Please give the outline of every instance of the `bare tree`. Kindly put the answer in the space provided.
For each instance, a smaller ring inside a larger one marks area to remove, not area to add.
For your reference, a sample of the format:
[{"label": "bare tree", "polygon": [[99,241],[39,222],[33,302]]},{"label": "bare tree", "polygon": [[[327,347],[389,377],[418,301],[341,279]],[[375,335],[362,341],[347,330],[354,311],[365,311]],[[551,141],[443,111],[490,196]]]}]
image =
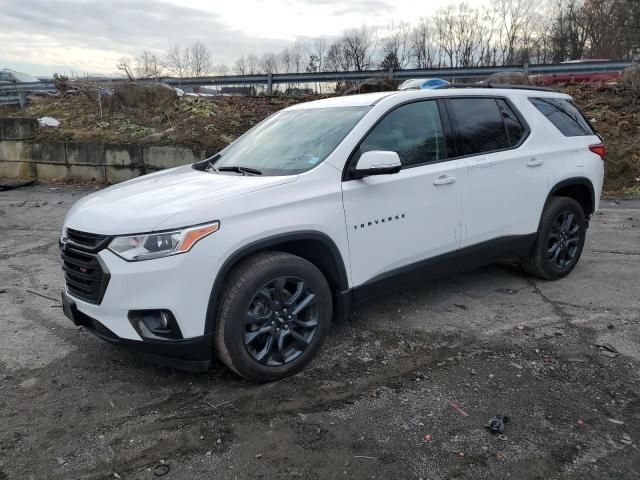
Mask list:
[{"label": "bare tree", "polygon": [[133,72],[133,68],[131,64],[132,62],[130,58],[126,57],[122,57],[116,66],[117,69],[126,75],[129,80],[134,80],[135,77]]},{"label": "bare tree", "polygon": [[169,48],[166,53],[163,60],[164,66],[169,72],[181,78],[188,76],[191,62],[190,57],[190,48],[184,48],[176,43]]},{"label": "bare tree", "polygon": [[434,67],[437,63],[440,67],[439,56],[439,41],[436,29],[431,20],[425,17],[421,17],[418,23],[411,33],[411,39],[412,53],[416,67],[425,69]]},{"label": "bare tree", "polygon": [[259,64],[262,71],[266,74],[272,74],[278,72],[279,62],[277,55],[273,53],[264,53],[260,59]]},{"label": "bare tree", "polygon": [[437,29],[440,46],[444,56],[448,61],[448,67],[454,67],[454,59],[457,63],[456,53],[457,55],[457,42],[455,30],[456,20],[456,14],[452,5],[447,5],[449,6],[437,10],[434,16],[434,21]]},{"label": "bare tree", "polygon": [[247,61],[244,55],[243,55],[235,62],[234,69],[235,73],[238,75],[246,75],[248,67],[247,66]]},{"label": "bare tree", "polygon": [[387,68],[401,69],[406,68],[410,63],[412,55],[411,28],[409,24],[405,22],[391,24],[388,35],[382,40],[382,54],[384,58],[380,68],[389,69]]},{"label": "bare tree", "polygon": [[353,61],[352,57],[346,54],[346,52],[343,40],[339,40],[333,43],[332,43],[327,52],[325,63],[327,71],[349,71],[354,69]]},{"label": "bare tree", "polygon": [[357,71],[361,71],[368,70],[372,64],[376,46],[374,30],[364,25],[357,29],[352,29],[345,32],[342,37],[341,42],[344,56],[348,58],[353,67]]},{"label": "bare tree", "polygon": [[527,33],[531,25],[535,3],[528,0],[494,0],[494,10],[499,22],[499,34],[498,38],[501,64],[505,65],[514,63],[516,59],[516,55],[519,44]]},{"label": "bare tree", "polygon": [[132,60],[130,57],[122,57],[116,67],[120,71],[126,75],[129,80],[149,78],[155,78],[162,75],[162,67],[160,59],[157,55],[149,51],[143,51],[139,56]]},{"label": "bare tree", "polygon": [[308,43],[307,47],[307,51],[310,56],[315,56],[316,60],[317,71],[323,71],[325,67],[325,61],[327,53],[328,48],[327,39],[326,37],[318,37],[313,39]]},{"label": "bare tree", "polygon": [[196,41],[191,45],[189,55],[189,76],[197,77],[206,75],[210,73],[212,69],[212,65],[211,54],[209,50],[202,42]]},{"label": "bare tree", "polygon": [[163,68],[161,60],[158,55],[149,51],[144,50],[141,55],[136,58],[134,68],[135,73],[137,78],[155,78],[161,76]]},{"label": "bare tree", "polygon": [[221,63],[214,65],[212,69],[214,74],[217,75],[228,75],[229,71],[229,67],[225,64]]},{"label": "bare tree", "polygon": [[259,60],[257,56],[255,54],[251,53],[246,57],[247,73],[247,74],[252,75],[259,73],[258,64],[259,66]]}]

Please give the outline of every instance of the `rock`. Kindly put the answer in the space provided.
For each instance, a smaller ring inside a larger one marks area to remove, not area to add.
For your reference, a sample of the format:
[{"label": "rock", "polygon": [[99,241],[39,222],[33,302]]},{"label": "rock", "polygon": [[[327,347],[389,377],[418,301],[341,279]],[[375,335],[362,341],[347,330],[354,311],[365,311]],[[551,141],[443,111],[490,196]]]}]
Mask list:
[{"label": "rock", "polygon": [[34,387],[37,383],[37,379],[32,377],[33,378],[29,378],[20,383],[19,386],[22,388],[30,388]]},{"label": "rock", "polygon": [[397,86],[395,82],[391,81],[385,76],[374,78],[370,78],[357,83],[344,91],[341,95],[348,95],[364,93],[388,91],[393,91],[397,89]]},{"label": "rock", "polygon": [[262,457],[262,455],[261,454],[257,454],[256,457],[256,459],[261,459]]},{"label": "rock", "polygon": [[624,425],[624,421],[614,419],[610,418],[608,418],[608,421],[614,424],[619,425]]},{"label": "rock", "polygon": [[492,379],[496,376],[493,374],[489,374],[488,378],[491,379]]},{"label": "rock", "polygon": [[56,460],[58,464],[59,465],[61,466],[65,464],[66,462],[66,460],[64,458],[58,457],[57,456]]},{"label": "rock", "polygon": [[498,72],[491,75],[486,79],[486,83],[509,85],[533,85],[527,74],[519,72]]},{"label": "rock", "polygon": [[212,451],[208,450],[210,451],[207,451],[205,455],[207,456],[211,456],[212,455]]},{"label": "rock", "polygon": [[218,445],[222,443],[222,441],[219,437],[216,441],[216,445],[217,443]]},{"label": "rock", "polygon": [[125,83],[115,87],[113,98],[116,103],[122,107],[135,108],[148,107],[158,105],[169,104],[177,99],[177,94],[174,88],[163,84],[145,84]]}]

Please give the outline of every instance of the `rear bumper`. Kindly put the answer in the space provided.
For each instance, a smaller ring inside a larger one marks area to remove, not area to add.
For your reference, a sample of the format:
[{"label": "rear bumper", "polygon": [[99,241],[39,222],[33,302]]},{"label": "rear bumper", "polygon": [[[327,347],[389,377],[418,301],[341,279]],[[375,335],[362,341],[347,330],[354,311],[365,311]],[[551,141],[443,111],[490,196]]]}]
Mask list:
[{"label": "rear bumper", "polygon": [[145,359],[155,364],[190,371],[205,371],[211,366],[212,358],[212,335],[207,335],[181,340],[169,340],[163,341],[145,340],[141,341],[121,338],[97,320],[78,310],[75,303],[66,293],[62,292],[63,313],[77,326],[82,326],[103,340],[132,352]]}]

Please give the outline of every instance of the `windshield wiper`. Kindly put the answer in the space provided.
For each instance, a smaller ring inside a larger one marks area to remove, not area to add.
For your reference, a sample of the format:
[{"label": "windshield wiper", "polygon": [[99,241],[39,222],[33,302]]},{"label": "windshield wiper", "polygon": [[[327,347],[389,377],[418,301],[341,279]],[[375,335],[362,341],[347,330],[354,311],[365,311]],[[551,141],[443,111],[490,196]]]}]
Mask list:
[{"label": "windshield wiper", "polygon": [[217,172],[229,171],[243,174],[244,175],[262,175],[262,171],[253,168],[240,166],[227,166],[215,167],[214,165],[213,169]]}]

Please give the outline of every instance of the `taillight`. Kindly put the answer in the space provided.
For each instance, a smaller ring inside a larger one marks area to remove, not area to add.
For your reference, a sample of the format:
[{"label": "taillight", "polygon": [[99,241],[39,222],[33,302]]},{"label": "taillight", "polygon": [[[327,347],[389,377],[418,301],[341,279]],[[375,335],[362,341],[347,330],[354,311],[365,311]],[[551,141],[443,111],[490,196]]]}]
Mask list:
[{"label": "taillight", "polygon": [[605,160],[607,155],[606,152],[605,146],[603,143],[599,143],[601,144],[590,145],[589,148],[590,151],[600,156],[600,157],[603,161]]}]

